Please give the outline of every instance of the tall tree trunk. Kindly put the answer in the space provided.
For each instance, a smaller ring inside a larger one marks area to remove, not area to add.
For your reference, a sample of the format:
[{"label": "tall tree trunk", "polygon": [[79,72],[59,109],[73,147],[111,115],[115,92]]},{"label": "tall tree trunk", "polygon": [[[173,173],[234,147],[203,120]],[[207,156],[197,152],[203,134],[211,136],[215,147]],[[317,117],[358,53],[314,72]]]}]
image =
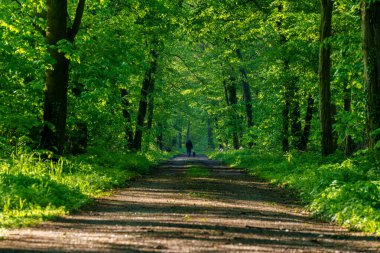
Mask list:
[{"label": "tall tree trunk", "polygon": [[178,116],[178,120],[177,120],[175,129],[177,130],[177,147],[178,149],[182,149],[183,129],[183,120],[182,115],[180,116]]},{"label": "tall tree trunk", "polygon": [[[148,101],[147,114],[148,112],[147,129],[149,132],[152,129],[154,113],[154,100],[153,91],[149,91]],[[151,87],[152,89],[154,88],[152,87]]]},{"label": "tall tree trunk", "polygon": [[332,0],[321,0],[322,13],[321,13],[320,36],[320,44],[319,61],[319,80],[320,102],[320,120],[322,136],[321,144],[322,148],[322,155],[325,156],[335,153],[334,137],[332,131],[332,114],[330,82],[331,54],[331,47],[327,41],[327,39],[331,37],[332,20],[333,2]]},{"label": "tall tree trunk", "polygon": [[229,103],[228,103],[231,108],[232,128],[232,135],[233,145],[234,149],[239,149],[239,142],[238,133],[239,125],[238,127],[239,121],[238,116],[236,112],[237,99],[237,95],[236,80],[235,78],[231,76],[230,81],[227,85],[227,91]]},{"label": "tall tree trunk", "polygon": [[144,78],[141,90],[139,105],[137,116],[136,127],[133,145],[133,149],[136,151],[141,151],[142,141],[143,132],[145,117],[147,112],[149,91],[152,91],[152,87],[155,81],[155,75],[157,67],[157,58],[158,56],[156,50],[151,50],[152,57],[152,61],[149,68],[146,72]]},{"label": "tall tree trunk", "polygon": [[210,118],[208,118],[207,121],[207,127],[208,131],[207,129],[208,135],[208,148],[213,150],[214,149],[215,149],[214,141],[213,136],[213,132],[212,123]]},{"label": "tall tree trunk", "polygon": [[299,144],[298,149],[301,151],[305,151],[307,150],[307,146],[311,129],[311,121],[313,116],[314,106],[314,100],[311,94],[309,94],[307,105],[307,108],[305,118],[305,123],[304,128],[302,134],[301,140]]},{"label": "tall tree trunk", "polygon": [[[248,82],[248,77],[246,69],[242,67],[239,67],[239,71],[241,75],[242,85],[243,96],[243,100],[245,105],[246,113],[246,117],[247,125],[248,129],[254,125],[253,120],[253,119],[252,98],[250,85]],[[240,50],[238,49],[237,48],[236,52],[240,61],[243,61],[243,56]]]},{"label": "tall tree trunk", "polygon": [[289,118],[290,104],[288,92],[287,88],[285,85],[284,96],[284,106],[282,112],[282,148],[283,152],[288,152],[289,150]]},{"label": "tall tree trunk", "polygon": [[[351,113],[352,112],[351,107],[351,87],[348,88],[346,84],[344,84],[344,110],[349,113]],[[355,150],[355,146],[356,146],[353,140],[351,134],[350,136],[349,134],[345,136],[345,141],[344,139],[345,145],[345,155],[347,156],[351,156]]]},{"label": "tall tree trunk", "polygon": [[[287,77],[284,83],[283,101],[282,118],[282,151],[284,152],[288,152],[290,147],[289,142],[289,132],[290,120],[291,96],[290,83],[288,79]],[[285,44],[287,43],[287,39],[282,31],[282,21],[280,18],[276,23],[277,28],[280,35],[280,40],[281,44]],[[289,67],[290,62],[286,54],[283,60],[284,64],[284,73],[286,73],[290,72]],[[282,2],[278,6],[278,11],[279,13],[283,12],[284,7]]]},{"label": "tall tree trunk", "polygon": [[51,68],[46,69],[45,73],[44,108],[44,112],[43,119],[45,123],[42,132],[40,147],[62,155],[65,141],[65,136],[67,112],[67,98],[69,74],[69,61],[62,52],[61,54],[56,47],[58,42],[65,39],[71,42],[73,42],[77,33],[78,33],[85,5],[85,0],[79,0],[77,6],[75,19],[71,28],[67,28],[68,13],[67,6],[67,0],[47,0],[46,4],[47,10],[47,26],[45,35],[48,46],[48,51],[50,55],[55,61]]},{"label": "tall tree trunk", "polygon": [[[289,80],[284,83],[283,99],[284,103],[282,113],[282,148],[283,152],[288,152],[289,150],[289,134],[290,116],[289,118],[291,103],[291,93]],[[289,71],[289,60],[285,58],[284,63],[284,71],[287,72]],[[285,37],[284,36],[282,40],[285,44],[286,40]]]},{"label": "tall tree trunk", "polygon": [[377,142],[380,141],[380,134],[374,135],[370,133],[380,128],[380,2],[371,2],[367,0],[363,0],[361,4],[362,30],[363,57],[364,65],[364,77],[366,90],[367,130],[369,137],[369,148],[374,149]]},{"label": "tall tree trunk", "polygon": [[291,128],[291,132],[293,137],[293,141],[292,145],[296,148],[300,145],[302,137],[302,126],[300,118],[301,117],[300,110],[300,106],[298,101],[293,100],[291,113],[290,114]]},{"label": "tall tree trunk", "polygon": [[230,106],[230,101],[228,93],[228,90],[227,83],[224,79],[223,84],[225,97],[226,105],[229,106]]},{"label": "tall tree trunk", "polygon": [[289,91],[290,109],[289,114],[290,112],[290,122],[292,138],[292,145],[297,149],[300,145],[302,137],[302,127],[301,120],[300,105],[298,99],[298,94],[297,96],[298,90],[296,83],[297,83],[296,78],[292,77],[292,80],[290,80],[289,85]]},{"label": "tall tree trunk", "polygon": [[[223,149],[224,147],[223,141],[221,137],[220,138],[220,134],[217,138],[218,143],[218,147],[219,149]],[[218,122],[218,118],[217,117],[214,119],[215,123],[215,129],[219,132],[220,130]]]},{"label": "tall tree trunk", "polygon": [[161,151],[162,149],[163,151],[163,126],[161,122],[158,122],[157,125],[158,129],[156,130],[158,130],[157,141],[157,145]]},{"label": "tall tree trunk", "polygon": [[133,149],[132,148],[133,142],[133,133],[131,116],[129,112],[130,106],[130,104],[128,98],[129,92],[125,89],[121,88],[120,91],[122,103],[123,110],[122,108],[123,116],[126,120],[125,137],[125,138],[127,142],[126,148],[129,150]]},{"label": "tall tree trunk", "polygon": [[187,125],[186,137],[186,141],[189,140],[190,140],[191,136],[191,123],[189,119]]},{"label": "tall tree trunk", "polygon": [[182,149],[182,130],[181,132],[182,129],[178,131],[178,148],[181,149]]},{"label": "tall tree trunk", "polygon": [[65,133],[67,109],[67,96],[68,86],[69,62],[65,57],[63,53],[59,53],[57,49],[52,46],[56,46],[59,41],[67,38],[67,0],[47,0],[47,20],[46,39],[49,46],[49,55],[56,61],[51,68],[46,69],[45,76],[45,89],[44,114],[43,118],[45,123],[42,133],[41,148],[50,150],[60,154],[63,152]]}]

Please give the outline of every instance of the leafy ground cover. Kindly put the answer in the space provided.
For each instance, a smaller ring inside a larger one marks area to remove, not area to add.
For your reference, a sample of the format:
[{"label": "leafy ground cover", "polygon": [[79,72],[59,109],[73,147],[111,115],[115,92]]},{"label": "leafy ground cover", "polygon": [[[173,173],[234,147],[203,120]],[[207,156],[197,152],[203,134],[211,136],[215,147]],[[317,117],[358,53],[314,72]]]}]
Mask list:
[{"label": "leafy ground cover", "polygon": [[323,159],[318,154],[308,153],[292,153],[284,154],[255,150],[240,150],[214,153],[210,156],[233,166],[247,169],[249,173],[281,186],[295,189],[313,215],[345,226],[351,229],[380,234],[380,164],[375,154],[358,154],[352,158],[345,158],[339,155],[331,156]]},{"label": "leafy ground cover", "polygon": [[48,160],[44,160],[37,153],[13,155],[7,159],[0,160],[0,228],[16,227],[36,224],[41,221],[71,212],[88,203],[95,197],[107,194],[111,190],[122,185],[126,182],[146,173],[159,162],[168,158],[171,154],[160,152],[151,152],[147,154],[125,154],[101,150],[93,150],[87,154],[62,158],[55,162]]}]

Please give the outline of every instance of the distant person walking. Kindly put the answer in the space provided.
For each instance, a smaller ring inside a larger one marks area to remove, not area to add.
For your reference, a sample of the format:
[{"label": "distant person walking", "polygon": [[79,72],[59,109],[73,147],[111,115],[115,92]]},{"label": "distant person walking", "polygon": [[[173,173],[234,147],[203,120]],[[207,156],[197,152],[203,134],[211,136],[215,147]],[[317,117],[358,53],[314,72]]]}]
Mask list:
[{"label": "distant person walking", "polygon": [[191,152],[193,148],[193,145],[190,139],[186,142],[187,155],[190,157],[191,156]]}]

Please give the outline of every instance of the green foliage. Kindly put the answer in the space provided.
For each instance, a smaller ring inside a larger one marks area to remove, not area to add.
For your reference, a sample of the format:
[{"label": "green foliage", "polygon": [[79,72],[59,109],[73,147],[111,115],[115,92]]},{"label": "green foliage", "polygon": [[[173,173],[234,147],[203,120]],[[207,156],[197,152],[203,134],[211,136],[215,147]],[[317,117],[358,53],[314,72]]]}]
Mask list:
[{"label": "green foliage", "polygon": [[[162,138],[163,148],[167,150],[180,150],[188,137],[192,139],[197,153],[207,149],[211,141],[224,150],[232,149],[232,134],[237,131],[241,147],[256,145],[255,154],[243,151],[222,154],[227,163],[252,168],[251,172],[281,185],[285,185],[298,189],[303,199],[309,203],[314,213],[354,227],[361,227],[364,219],[360,212],[372,217],[376,225],[363,225],[377,230],[376,205],[370,205],[379,177],[378,153],[369,153],[344,161],[340,154],[324,160],[312,152],[301,155],[292,153],[284,155],[272,150],[280,150],[283,137],[288,137],[293,148],[297,140],[289,125],[289,137],[283,133],[283,112],[287,98],[291,105],[288,109],[298,117],[295,122],[305,128],[308,96],[315,99],[308,150],[320,150],[320,135],[318,113],[318,60],[320,10],[319,1],[282,0],[278,1],[209,1],[203,0],[173,1],[165,0],[159,1],[115,0],[87,1],[80,29],[74,43],[64,40],[57,44],[58,50],[71,60],[68,99],[67,137],[86,136],[87,155],[63,157],[57,164],[26,154],[37,153],[42,124],[43,104],[44,70],[53,66],[43,34],[46,29],[46,3],[42,1],[23,0],[17,1],[5,0],[0,5],[0,148],[2,216],[15,212],[10,222],[26,222],[26,216],[41,217],[73,210],[101,192],[121,184],[126,180],[148,171],[151,166],[169,154],[157,151],[158,137]],[[366,117],[360,25],[360,1],[334,0],[333,36],[328,42],[332,47],[332,102],[336,107],[334,130],[340,152],[344,149],[345,142],[349,136],[359,149],[365,145],[367,135],[365,125]],[[152,129],[144,129],[143,154],[124,154],[129,143],[126,139],[126,128],[135,130],[142,83],[151,60],[152,48],[158,53],[155,89],[149,98],[154,98],[154,113]],[[251,88],[254,126],[248,127],[242,88],[243,81],[248,82]],[[223,84],[236,84],[238,101],[235,105],[229,106]],[[68,19],[71,26],[78,1],[68,1]],[[126,90],[129,94],[123,99],[129,103],[126,109],[121,102],[120,89]],[[130,123],[123,116],[124,108],[132,118]],[[24,215],[24,221],[15,220]],[[14,159],[7,158],[14,152]],[[248,75],[243,78],[242,69]],[[346,108],[349,99],[351,107]],[[208,129],[212,135],[207,137]]]},{"label": "green foliage", "polygon": [[379,163],[374,163],[368,155],[358,155],[350,159],[346,159],[338,155],[332,156],[322,159],[319,154],[309,153],[300,154],[298,153],[289,153],[285,155],[279,153],[267,152],[263,152],[255,149],[251,150],[232,151],[220,153],[215,153],[211,156],[233,166],[247,168],[250,174],[255,175],[281,186],[291,188],[297,190],[301,199],[306,203],[309,209],[314,215],[343,225],[355,230],[359,230],[374,233],[380,233],[380,168]]},{"label": "green foliage", "polygon": [[41,220],[64,214],[77,209],[90,202],[93,197],[104,195],[108,191],[121,186],[127,181],[131,180],[142,174],[146,173],[158,162],[168,158],[170,154],[155,152],[148,156],[136,154],[126,154],[101,150],[95,150],[91,153],[75,157],[61,158],[56,162],[41,159],[37,154],[23,154],[15,155],[8,159],[1,160],[0,165],[0,227],[9,227],[29,225],[34,224]]}]

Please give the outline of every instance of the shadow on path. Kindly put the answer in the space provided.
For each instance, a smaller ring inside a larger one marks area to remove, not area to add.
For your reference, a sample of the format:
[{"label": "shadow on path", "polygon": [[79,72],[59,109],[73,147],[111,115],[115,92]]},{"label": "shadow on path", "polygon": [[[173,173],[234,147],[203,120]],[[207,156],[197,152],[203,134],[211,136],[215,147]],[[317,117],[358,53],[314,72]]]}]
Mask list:
[{"label": "shadow on path", "polygon": [[[5,239],[0,241],[0,252],[380,252],[380,242],[378,237],[349,232],[342,228],[316,221],[304,212],[290,192],[275,188],[266,183],[246,175],[243,170],[231,169],[203,156],[193,158],[178,156],[163,165],[149,177],[133,183],[131,187],[117,191],[113,196],[101,199],[78,214],[60,218],[53,222],[45,223],[36,228],[13,230],[7,232]],[[192,166],[200,166],[210,170],[210,176],[202,178],[193,178],[186,176],[186,170]]]}]

